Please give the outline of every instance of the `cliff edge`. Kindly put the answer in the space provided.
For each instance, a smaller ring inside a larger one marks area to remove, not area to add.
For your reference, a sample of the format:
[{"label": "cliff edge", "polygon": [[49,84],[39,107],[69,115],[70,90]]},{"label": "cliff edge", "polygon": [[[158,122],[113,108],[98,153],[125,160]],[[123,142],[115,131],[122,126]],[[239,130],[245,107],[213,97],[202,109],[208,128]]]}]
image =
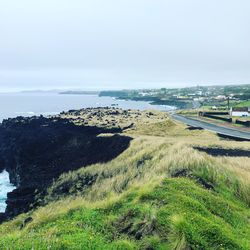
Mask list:
[{"label": "cliff edge", "polygon": [[[84,125],[77,125],[69,119],[60,116],[48,118],[41,116],[39,117],[32,117],[28,118],[20,117],[4,120],[0,126],[0,171],[6,169],[10,176],[10,182],[16,186],[15,190],[8,194],[6,211],[2,218],[9,219],[21,213],[26,212],[35,207],[39,203],[36,197],[43,195],[44,190],[58,177],[63,173],[73,170],[95,163],[109,161],[125,150],[129,145],[131,138],[117,134],[123,130],[117,127],[110,128]],[[112,136],[98,136],[104,133],[112,133]]]}]

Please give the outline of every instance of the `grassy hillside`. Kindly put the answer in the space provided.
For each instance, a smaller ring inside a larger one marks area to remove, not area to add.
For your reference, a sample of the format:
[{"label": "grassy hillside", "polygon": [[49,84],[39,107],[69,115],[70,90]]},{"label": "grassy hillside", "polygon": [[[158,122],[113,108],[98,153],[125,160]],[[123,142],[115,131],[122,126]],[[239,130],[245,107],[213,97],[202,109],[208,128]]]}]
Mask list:
[{"label": "grassy hillside", "polygon": [[246,101],[244,101],[237,104],[236,107],[250,107],[250,100]]},{"label": "grassy hillside", "polygon": [[[135,128],[125,132],[134,138],[129,148],[116,158],[108,163],[97,164],[62,175],[48,190],[45,200],[45,205],[27,214],[23,214],[12,221],[0,225],[0,249],[250,249],[250,157],[231,157],[227,155],[227,149],[250,152],[249,142],[234,142],[219,139],[216,135],[205,131],[187,130],[184,126],[169,119],[165,120],[147,123],[137,123]],[[194,149],[194,145],[203,148],[222,149],[220,156],[213,156]]]}]

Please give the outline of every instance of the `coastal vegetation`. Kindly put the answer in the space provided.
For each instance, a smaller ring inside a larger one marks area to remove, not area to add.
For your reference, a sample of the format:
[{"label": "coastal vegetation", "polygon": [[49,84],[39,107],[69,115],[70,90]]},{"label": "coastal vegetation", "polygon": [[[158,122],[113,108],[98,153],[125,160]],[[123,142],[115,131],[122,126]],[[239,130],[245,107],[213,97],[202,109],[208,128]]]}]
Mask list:
[{"label": "coastal vegetation", "polygon": [[[0,225],[0,249],[180,249],[250,249],[250,149],[249,142],[240,142],[223,139],[212,133],[202,130],[191,130],[182,124],[174,121],[162,112],[148,111],[139,116],[138,111],[127,114],[119,111],[112,119],[119,121],[113,126],[122,128],[121,134],[132,139],[128,148],[110,161],[92,164],[60,175],[46,190],[45,195],[41,197],[40,206],[11,220]],[[70,119],[81,127],[85,123],[79,118],[85,114],[71,112],[62,114],[64,119]],[[101,127],[107,113],[103,111],[102,119],[97,119],[97,115],[92,113],[92,125]],[[111,133],[100,133],[97,137],[110,137],[115,136]],[[107,121],[105,126],[110,127],[111,121]],[[133,123],[133,127],[127,124]]]},{"label": "coastal vegetation", "polygon": [[146,101],[153,105],[163,105],[174,106],[182,109],[185,108],[191,108],[192,106],[192,100],[187,98],[179,99],[178,99],[174,96],[172,96],[172,91],[169,95],[164,88],[160,90],[132,90],[110,91],[101,91],[99,95],[100,96],[107,96],[114,97],[118,99],[126,100],[141,101]]}]

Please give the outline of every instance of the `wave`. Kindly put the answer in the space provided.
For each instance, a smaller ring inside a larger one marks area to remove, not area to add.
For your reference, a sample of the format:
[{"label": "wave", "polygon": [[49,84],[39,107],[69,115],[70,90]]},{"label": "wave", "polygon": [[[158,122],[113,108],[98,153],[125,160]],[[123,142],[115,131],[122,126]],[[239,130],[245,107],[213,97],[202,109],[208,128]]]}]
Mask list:
[{"label": "wave", "polygon": [[10,192],[15,189],[15,186],[10,183],[9,176],[8,172],[4,170],[4,171],[0,173],[0,212],[4,212],[6,207],[6,203],[5,202],[7,198],[7,193]]}]

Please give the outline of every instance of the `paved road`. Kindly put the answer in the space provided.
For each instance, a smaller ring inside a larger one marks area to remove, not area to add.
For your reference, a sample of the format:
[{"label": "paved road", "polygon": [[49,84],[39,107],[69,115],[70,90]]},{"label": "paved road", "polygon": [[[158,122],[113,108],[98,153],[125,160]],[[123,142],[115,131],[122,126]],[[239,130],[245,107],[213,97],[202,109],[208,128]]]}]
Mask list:
[{"label": "paved road", "polygon": [[208,122],[198,120],[190,118],[189,118],[175,114],[173,114],[172,117],[176,120],[184,123],[194,127],[198,127],[224,135],[236,138],[250,140],[250,132],[240,131],[239,130],[226,127],[213,124],[212,124]]}]

